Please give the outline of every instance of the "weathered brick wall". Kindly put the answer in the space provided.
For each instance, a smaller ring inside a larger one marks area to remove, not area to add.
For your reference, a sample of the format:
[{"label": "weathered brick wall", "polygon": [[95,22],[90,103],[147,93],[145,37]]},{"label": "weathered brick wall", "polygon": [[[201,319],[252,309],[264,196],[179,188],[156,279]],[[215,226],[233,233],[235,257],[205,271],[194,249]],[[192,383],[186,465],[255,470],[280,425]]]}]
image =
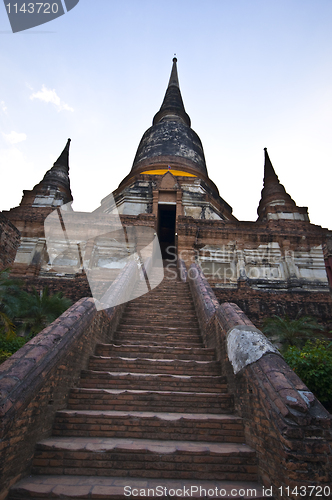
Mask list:
[{"label": "weathered brick wall", "polygon": [[[50,273],[41,268],[42,264],[42,255],[40,255],[40,260],[35,264],[15,263],[12,269],[12,277],[19,279],[23,282],[23,287],[26,291],[30,291],[34,288],[39,291],[47,287],[52,295],[57,292],[62,292],[65,296],[73,301],[77,301],[83,297],[92,297],[90,287],[85,272],[70,277],[57,275]],[[44,223],[45,219],[54,209],[51,207],[33,207],[19,206],[5,213],[8,218],[11,218],[12,222],[3,217],[12,230],[19,235],[20,234],[15,225],[21,229],[24,236],[40,238],[44,238]],[[156,217],[151,214],[141,214],[137,216],[129,215],[120,215],[121,222],[124,227],[128,227],[137,226],[154,228]],[[4,256],[1,246],[1,213],[0,216],[0,270],[1,268],[1,260]],[[101,222],[108,220],[109,214],[100,214]],[[19,242],[18,241],[11,262],[12,265]],[[62,272],[71,272],[65,269],[65,267]]]},{"label": "weathered brick wall", "polygon": [[237,304],[256,325],[260,326],[265,318],[270,317],[275,314],[282,316],[287,315],[292,319],[297,318],[295,317],[308,315],[317,318],[318,322],[332,328],[332,298],[329,292],[317,292],[313,293],[308,291],[296,292],[292,291],[288,292],[282,292],[260,291],[252,289],[245,285],[236,289],[228,289],[212,288],[219,302],[219,303],[230,302]]},{"label": "weathered brick wall", "polygon": [[39,291],[48,288],[50,293],[53,294],[58,292],[62,292],[64,296],[75,302],[84,297],[90,297],[92,296],[89,284],[85,272],[81,275],[78,275],[73,278],[67,278],[61,277],[61,278],[31,277],[19,277],[23,284],[23,289],[27,291],[31,291],[34,288]]},{"label": "weathered brick wall", "polygon": [[[8,488],[21,477],[29,472],[36,442],[50,435],[56,411],[65,408],[70,389],[77,384],[81,371],[87,364],[89,356],[93,353],[96,343],[110,343],[124,308],[123,304],[98,312],[92,298],[83,298],[72,306],[53,323],[30,341],[0,366],[0,448],[1,452],[0,471],[0,500],[6,498]],[[136,263],[130,262],[112,285],[110,292],[114,301],[123,297],[124,290],[131,286],[138,273]]]},{"label": "weathered brick wall", "polygon": [[[253,326],[240,309],[234,304],[227,303],[220,306],[216,314],[215,334],[220,337],[219,357],[223,368],[223,374],[228,377],[230,391],[234,394],[235,408],[244,419],[246,442],[256,450],[259,461],[261,478],[266,486],[273,485],[275,493],[280,486],[287,487],[318,485],[330,485],[332,477],[332,461],[331,450],[332,440],[330,415],[288,365],[281,356],[274,354],[266,354],[256,362],[249,365],[239,374],[235,376],[228,358],[226,343],[226,333],[233,327],[243,325]],[[305,393],[308,403],[302,398],[301,393]]]},{"label": "weathered brick wall", "polygon": [[332,291],[332,234],[329,234],[326,240],[326,242],[323,246],[324,257],[326,269],[327,274],[331,291]]},{"label": "weathered brick wall", "polygon": [[8,267],[12,266],[20,240],[20,233],[10,221],[0,212],[0,270],[4,269]]},{"label": "weathered brick wall", "polygon": [[12,222],[12,224],[20,230],[23,236],[34,237],[44,237],[44,221],[49,214],[54,210],[52,207],[34,207],[21,205],[8,211],[3,212],[6,217]]},{"label": "weathered brick wall", "polygon": [[6,498],[7,489],[22,476],[28,474],[36,442],[50,435],[56,411],[65,408],[70,388],[78,382],[81,370],[86,364],[97,342],[109,342],[122,312],[122,306],[97,313],[93,299],[85,298],[76,303],[57,320],[29,342],[0,366],[0,414],[1,418],[0,435],[1,456],[0,469],[0,499]]},{"label": "weathered brick wall", "polygon": [[[325,249],[325,258],[326,268],[332,284],[332,240],[331,231],[306,222],[281,220],[265,222],[228,221],[206,220],[201,220],[183,216],[179,216],[177,220],[178,246],[178,254],[185,262],[188,269],[192,263],[199,261],[203,252],[209,264],[209,251],[220,249],[220,262],[226,262],[231,272],[230,263],[234,258],[237,264],[236,252],[243,253],[245,249],[254,251],[254,255],[263,262],[266,257],[269,261],[269,253],[259,257],[259,249],[264,248],[272,243],[277,244],[282,254],[286,252],[310,252],[321,244]],[[220,303],[227,301],[235,302],[248,316],[255,324],[260,325],[263,319],[273,314],[282,315],[288,314],[293,319],[300,315],[312,315],[328,327],[332,326],[332,297],[326,283],[312,281],[310,289],[306,291],[304,284],[299,282],[303,287],[293,288],[289,291],[278,289],[278,285],[272,280],[268,289],[256,290],[254,280],[233,282],[231,287],[226,284],[224,288],[213,287],[218,283],[223,283],[223,273],[219,278],[217,271],[215,278],[211,275],[206,277],[213,288]],[[282,286],[288,286],[286,280]]]},{"label": "weathered brick wall", "polygon": [[[255,328],[248,317],[234,304],[227,303],[219,306],[213,291],[198,267],[194,264],[188,272],[188,276],[195,304],[206,345],[216,349],[218,359],[221,363],[222,373],[227,376],[228,385],[234,396],[236,411],[244,420],[246,442],[256,450],[258,458],[260,479],[266,488],[272,486],[275,497],[290,498],[284,494],[282,497],[278,488],[318,485],[331,485],[332,475],[332,457],[331,453],[332,437],[332,417],[291,369],[280,355],[270,353],[266,354],[256,361],[246,366],[236,375],[228,358],[227,343],[227,333],[235,327],[246,328]],[[304,393],[307,401],[300,395]],[[301,498],[313,498],[307,496]]]}]

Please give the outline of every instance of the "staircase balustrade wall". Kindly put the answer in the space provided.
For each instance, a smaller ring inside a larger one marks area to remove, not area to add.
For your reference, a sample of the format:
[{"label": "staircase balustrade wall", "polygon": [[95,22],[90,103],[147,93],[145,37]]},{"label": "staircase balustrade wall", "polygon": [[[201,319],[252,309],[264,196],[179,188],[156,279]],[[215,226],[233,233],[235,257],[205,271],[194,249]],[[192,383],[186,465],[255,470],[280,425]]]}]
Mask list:
[{"label": "staircase balustrade wall", "polygon": [[[310,486],[315,485],[319,487],[329,486],[332,494],[332,457],[331,453],[332,437],[332,417],[287,364],[280,354],[269,352],[264,354],[256,361],[245,366],[236,375],[228,356],[227,335],[237,326],[244,331],[257,330],[245,314],[236,304],[226,303],[219,305],[212,289],[201,270],[196,264],[192,264],[188,270],[188,278],[205,345],[216,349],[217,358],[220,362],[222,375],[227,376],[229,390],[234,396],[235,410],[244,420],[246,443],[256,450],[258,458],[260,479],[266,488],[273,488],[273,495],[277,498],[288,498],[286,487],[293,488],[297,487],[300,493],[300,486]],[[283,496],[279,491],[283,486]]]},{"label": "staircase balustrade wall", "polygon": [[[123,312],[125,303],[97,312],[93,298],[82,298],[50,325],[27,343],[0,366],[0,500],[4,500],[11,485],[29,473],[36,443],[50,435],[56,412],[67,407],[67,401],[71,387],[78,384],[82,368],[87,365],[89,357],[93,354],[96,343],[109,343],[112,339]],[[121,294],[126,287],[131,286],[138,273],[138,269],[135,263],[129,263],[112,285],[112,295]]]}]

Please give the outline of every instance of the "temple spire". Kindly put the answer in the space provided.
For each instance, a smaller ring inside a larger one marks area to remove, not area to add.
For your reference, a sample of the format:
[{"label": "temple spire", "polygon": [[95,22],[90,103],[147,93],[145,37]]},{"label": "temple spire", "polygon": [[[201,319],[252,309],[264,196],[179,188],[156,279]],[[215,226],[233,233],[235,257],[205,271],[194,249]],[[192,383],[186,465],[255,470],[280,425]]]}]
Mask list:
[{"label": "temple spire", "polygon": [[[185,173],[191,175],[203,177],[212,185],[212,181],[209,180],[206,166],[203,148],[201,141],[196,133],[190,126],[190,118],[186,112],[183,103],[179,86],[177,67],[177,59],[174,57],[170,76],[166,92],[160,109],[153,119],[153,124],[144,134],[140,142],[137,150],[129,177],[145,172],[151,172],[151,170],[169,169],[171,168]],[[217,188],[213,185],[212,189],[217,193]],[[127,183],[127,177],[122,181]]]},{"label": "temple spire", "polygon": [[265,159],[264,168],[264,186],[270,183],[273,183],[280,184],[278,177],[276,174],[268,154],[267,149],[268,148],[264,148],[264,155]]},{"label": "temple spire", "polygon": [[69,174],[69,150],[71,139],[68,140],[64,149],[58,158],[54,163],[52,168],[47,171],[41,183],[46,186],[58,189],[71,197]]},{"label": "temple spire", "polygon": [[67,143],[64,149],[54,164],[54,166],[61,166],[65,167],[69,172],[69,151],[71,139],[69,138],[67,141]]},{"label": "temple spire", "polygon": [[181,121],[186,125],[190,127],[191,123],[190,116],[186,113],[183,102],[179,85],[178,75],[177,68],[177,59],[175,56],[173,59],[173,64],[169,81],[168,85],[162,105],[160,109],[153,119],[153,125],[155,125],[161,121],[169,120],[174,121]]},{"label": "temple spire", "polygon": [[261,193],[261,199],[257,210],[258,216],[258,220],[281,219],[308,220],[307,209],[304,207],[298,207],[292,198],[286,191],[284,187],[280,182],[270,159],[266,148],[264,148],[264,155],[265,159],[264,166],[264,186]]},{"label": "temple spire", "polygon": [[65,147],[60,155],[51,168],[45,174],[42,180],[30,191],[24,191],[24,195],[21,202],[21,205],[43,206],[60,206],[73,200],[73,199],[70,187],[69,170],[69,150],[71,141],[69,138]]},{"label": "temple spire", "polygon": [[179,87],[179,83],[177,69],[177,59],[175,56],[173,59],[173,64],[169,82],[168,87],[168,88],[173,85]]}]

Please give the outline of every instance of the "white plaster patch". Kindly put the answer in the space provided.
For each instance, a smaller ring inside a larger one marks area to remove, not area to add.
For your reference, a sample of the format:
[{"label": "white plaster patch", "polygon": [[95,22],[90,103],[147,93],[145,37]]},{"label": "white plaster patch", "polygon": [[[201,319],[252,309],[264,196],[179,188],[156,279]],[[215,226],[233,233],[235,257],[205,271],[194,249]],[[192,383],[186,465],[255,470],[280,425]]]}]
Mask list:
[{"label": "white plaster patch", "polygon": [[201,207],[192,207],[194,206],[188,207],[187,206],[183,208],[186,216],[190,216],[196,219],[199,219],[201,215],[202,210]]},{"label": "white plaster patch", "polygon": [[191,185],[187,184],[182,186],[185,191],[190,191],[188,192],[195,193],[204,194],[207,192],[199,185],[200,186]]},{"label": "white plaster patch", "polygon": [[244,325],[240,325],[230,330],[227,334],[227,353],[235,374],[241,371],[244,367],[253,363],[260,359],[264,354],[271,353],[280,354],[279,352],[263,334],[257,328]]},{"label": "white plaster patch", "polygon": [[315,401],[315,397],[312,392],[308,391],[298,391],[298,392],[302,398],[306,403],[308,407],[311,407],[313,405]]},{"label": "white plaster patch", "polygon": [[285,213],[282,212],[278,213],[269,213],[267,216],[268,220],[276,220],[280,219],[291,220],[300,220],[304,221],[308,220],[308,217],[304,214],[296,213],[298,212],[292,213]]}]

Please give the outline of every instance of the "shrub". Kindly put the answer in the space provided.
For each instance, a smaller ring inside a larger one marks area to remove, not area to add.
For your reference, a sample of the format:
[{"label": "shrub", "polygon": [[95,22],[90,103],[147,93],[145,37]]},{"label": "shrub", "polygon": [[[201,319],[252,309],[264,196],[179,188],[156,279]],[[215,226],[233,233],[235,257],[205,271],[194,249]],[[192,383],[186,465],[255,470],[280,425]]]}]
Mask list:
[{"label": "shrub", "polygon": [[290,346],[284,354],[285,359],[288,364],[322,403],[326,406],[328,410],[332,410],[332,343],[321,340],[316,340],[315,342],[307,341],[302,350],[295,346]]},{"label": "shrub", "polygon": [[0,364],[7,360],[12,354],[12,353],[5,351],[4,351],[0,349]]},{"label": "shrub", "polygon": [[22,308],[18,319],[21,321],[21,327],[18,329],[25,335],[32,337],[37,334],[56,319],[71,306],[72,301],[63,296],[61,291],[51,295],[47,287],[39,292],[34,288],[30,293],[23,292],[22,297],[23,297]]},{"label": "shrub", "polygon": [[22,337],[15,337],[12,339],[8,340],[3,336],[0,335],[0,350],[8,352],[12,354],[22,347],[27,341],[29,339]]},{"label": "shrub", "polygon": [[18,337],[16,337],[9,339],[2,335],[0,335],[0,364],[4,362],[7,359],[25,344],[28,340],[28,338]]},{"label": "shrub", "polygon": [[284,352],[289,346],[295,346],[299,348],[303,347],[306,341],[314,339],[322,335],[319,333],[324,330],[324,327],[318,324],[315,318],[308,316],[298,317],[295,319],[290,319],[286,314],[284,318],[273,314],[273,316],[264,320],[262,329],[263,333],[270,337],[272,341],[276,342],[280,345],[280,349]]}]

